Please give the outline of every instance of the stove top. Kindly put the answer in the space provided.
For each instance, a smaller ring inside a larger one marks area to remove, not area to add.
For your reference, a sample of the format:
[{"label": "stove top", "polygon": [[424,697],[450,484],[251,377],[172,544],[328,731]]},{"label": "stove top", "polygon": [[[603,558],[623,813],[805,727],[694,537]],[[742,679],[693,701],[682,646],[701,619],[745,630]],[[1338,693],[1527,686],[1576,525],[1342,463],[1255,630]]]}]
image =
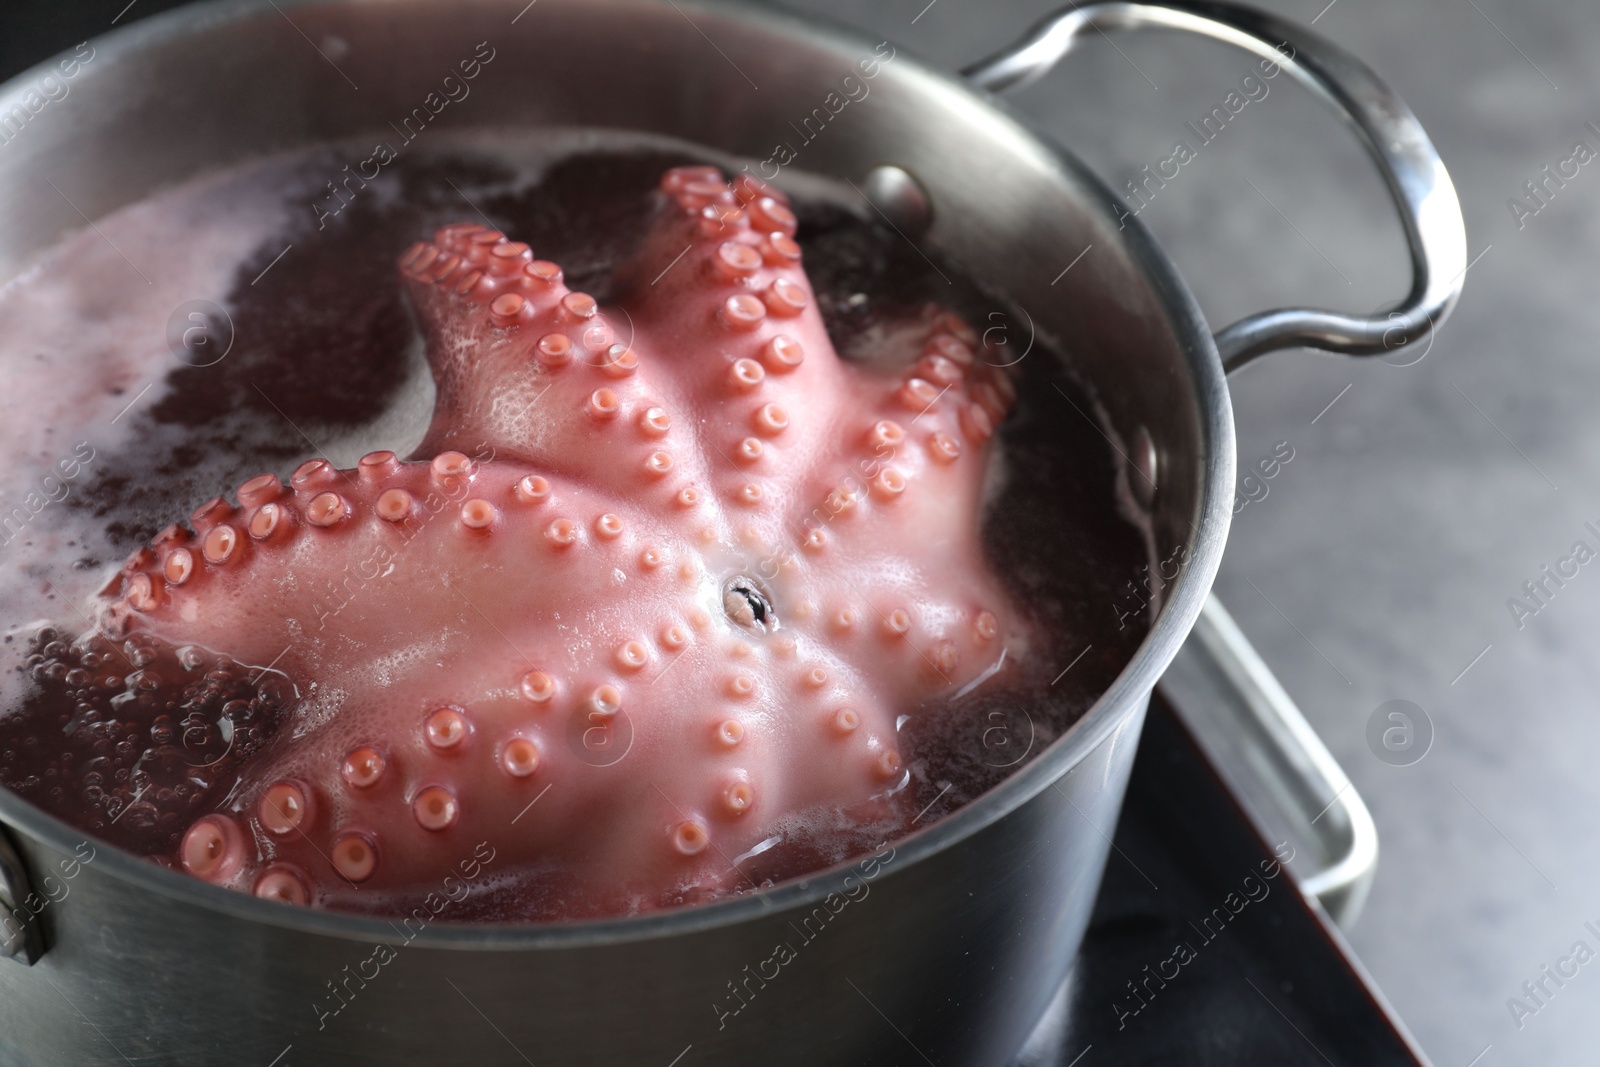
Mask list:
[{"label": "stove top", "polygon": [[1208,1065],[1417,1065],[1427,1061],[1373,985],[1324,911],[1306,898],[1280,859],[1287,859],[1293,846],[1263,840],[1160,691],[1152,701],[1106,875],[1079,960],[1050,1013],[1033,1036],[1017,1067],[1097,1067],[1104,1064]]}]

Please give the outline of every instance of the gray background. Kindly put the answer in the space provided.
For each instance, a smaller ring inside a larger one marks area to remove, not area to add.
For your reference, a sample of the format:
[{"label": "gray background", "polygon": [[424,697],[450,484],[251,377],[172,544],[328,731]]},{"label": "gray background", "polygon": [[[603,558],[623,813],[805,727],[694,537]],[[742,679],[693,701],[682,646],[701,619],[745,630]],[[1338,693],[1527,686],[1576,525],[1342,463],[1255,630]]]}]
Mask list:
[{"label": "gray background", "polygon": [[[1461,305],[1424,360],[1405,368],[1291,351],[1267,357],[1232,381],[1242,465],[1288,441],[1296,456],[1236,518],[1218,591],[1368,800],[1384,849],[1372,898],[1350,935],[1356,950],[1437,1064],[1590,1064],[1600,1061],[1600,958],[1587,964],[1518,1030],[1505,1002],[1582,939],[1600,950],[1584,921],[1600,921],[1600,851],[1592,828],[1600,811],[1597,634],[1600,630],[1600,561],[1586,566],[1519,632],[1505,601],[1583,538],[1600,550],[1583,523],[1600,519],[1600,427],[1592,416],[1600,385],[1600,360],[1594,359],[1600,159],[1590,164],[1520,230],[1505,201],[1582,138],[1599,151],[1599,68],[1600,10],[1594,4],[1468,0],[1272,0],[1259,5],[1306,23],[1368,61],[1410,103],[1438,145],[1461,194],[1473,257]],[[1366,312],[1403,294],[1408,280],[1401,234],[1380,182],[1340,122],[1280,77],[1265,100],[1250,104],[1140,215],[1180,266],[1214,326],[1271,305],[1305,303]],[[1176,139],[1235,86],[1252,61],[1224,46],[1166,33],[1094,39],[1015,104],[1118,187],[1139,168],[1168,156]],[[789,0],[788,7],[852,23],[954,67],[996,50],[1055,4],[1041,0],[885,0],[864,6],[841,0]],[[1378,704],[1401,697],[1424,707],[1437,732],[1431,752],[1412,767],[1386,766],[1366,747],[1365,723]]]}]

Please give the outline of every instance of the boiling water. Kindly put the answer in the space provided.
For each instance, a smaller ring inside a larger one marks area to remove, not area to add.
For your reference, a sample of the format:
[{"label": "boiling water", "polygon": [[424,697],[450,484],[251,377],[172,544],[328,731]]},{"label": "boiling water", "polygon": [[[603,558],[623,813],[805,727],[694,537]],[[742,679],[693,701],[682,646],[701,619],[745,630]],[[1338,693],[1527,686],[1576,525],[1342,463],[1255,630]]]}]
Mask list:
[{"label": "boiling water", "polygon": [[[70,238],[0,292],[0,359],[11,385],[0,396],[0,595],[5,611],[0,688],[0,782],[87,831],[165,863],[191,819],[226,802],[241,764],[292,720],[294,694],[276,674],[238,666],[200,649],[73,639],[89,628],[97,595],[129,553],[195,505],[265,469],[284,474],[316,454],[344,467],[377,446],[407,453],[425,431],[434,392],[394,268],[401,251],[442,224],[480,217],[562,265],[570,285],[607,302],[610,275],[644,227],[655,186],[665,168],[707,158],[672,143],[543,132],[538,137],[440,140],[427,151],[411,149],[346,201],[328,196],[352,154],[330,149],[221,172],[127,208]],[[991,562],[1046,640],[1019,682],[905,710],[900,746],[912,775],[903,819],[874,827],[814,817],[794,822],[779,844],[741,865],[753,884],[767,884],[860,854],[891,834],[927,825],[987,790],[1057,739],[1111,683],[1145,635],[1149,611],[1129,609],[1146,598],[1150,539],[1127,504],[1116,455],[1088,414],[1099,408],[1043,337],[1015,367],[1021,402],[1001,432],[1006,474],[990,500],[984,535]],[[798,207],[807,269],[834,342],[845,358],[862,358],[877,324],[936,299],[983,329],[999,323],[1021,353],[1025,318],[949,264],[936,267],[899,235],[846,208],[828,186],[785,178]],[[561,916],[561,900],[512,879],[476,892],[451,919]]]}]

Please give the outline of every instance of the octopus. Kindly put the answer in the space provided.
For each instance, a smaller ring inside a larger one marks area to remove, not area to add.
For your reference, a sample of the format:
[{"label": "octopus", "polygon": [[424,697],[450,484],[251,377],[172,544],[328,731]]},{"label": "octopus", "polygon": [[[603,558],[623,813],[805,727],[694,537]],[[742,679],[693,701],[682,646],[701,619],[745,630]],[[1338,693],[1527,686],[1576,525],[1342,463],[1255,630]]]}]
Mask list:
[{"label": "octopus", "polygon": [[[981,543],[982,502],[997,474],[994,435],[1017,399],[1011,379],[981,358],[977,334],[956,315],[933,305],[875,327],[869,359],[842,360],[830,342],[803,267],[794,208],[775,186],[698,165],[665,173],[650,226],[615,279],[615,307],[567,287],[561,267],[484,224],[451,224],[410,248],[399,262],[437,389],[430,427],[413,455],[375,450],[346,471],[312,458],[286,480],[266,472],[203,504],[134,553],[104,589],[97,627],[77,640],[45,634],[49,675],[76,707],[60,772],[169,845],[159,858],[200,880],[294,905],[362,908],[423,894],[488,842],[497,872],[534,872],[565,887],[569,914],[616,915],[746,883],[740,864],[818,813],[909,822],[906,760],[896,741],[905,712],[1016,670],[1029,654],[1030,628],[987,565]],[[112,771],[111,752],[145,744],[131,774]],[[129,718],[154,725],[121,737]]]}]

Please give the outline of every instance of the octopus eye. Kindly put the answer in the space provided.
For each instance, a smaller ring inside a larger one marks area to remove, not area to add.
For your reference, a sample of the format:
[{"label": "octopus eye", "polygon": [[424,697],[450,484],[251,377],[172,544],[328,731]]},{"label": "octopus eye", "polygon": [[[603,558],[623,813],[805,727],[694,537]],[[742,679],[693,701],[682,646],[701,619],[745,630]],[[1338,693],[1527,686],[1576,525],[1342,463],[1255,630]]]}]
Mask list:
[{"label": "octopus eye", "polygon": [[763,631],[776,630],[780,625],[771,601],[753,580],[740,576],[729,580],[724,588],[723,601],[725,611],[729,618],[742,626]]}]

